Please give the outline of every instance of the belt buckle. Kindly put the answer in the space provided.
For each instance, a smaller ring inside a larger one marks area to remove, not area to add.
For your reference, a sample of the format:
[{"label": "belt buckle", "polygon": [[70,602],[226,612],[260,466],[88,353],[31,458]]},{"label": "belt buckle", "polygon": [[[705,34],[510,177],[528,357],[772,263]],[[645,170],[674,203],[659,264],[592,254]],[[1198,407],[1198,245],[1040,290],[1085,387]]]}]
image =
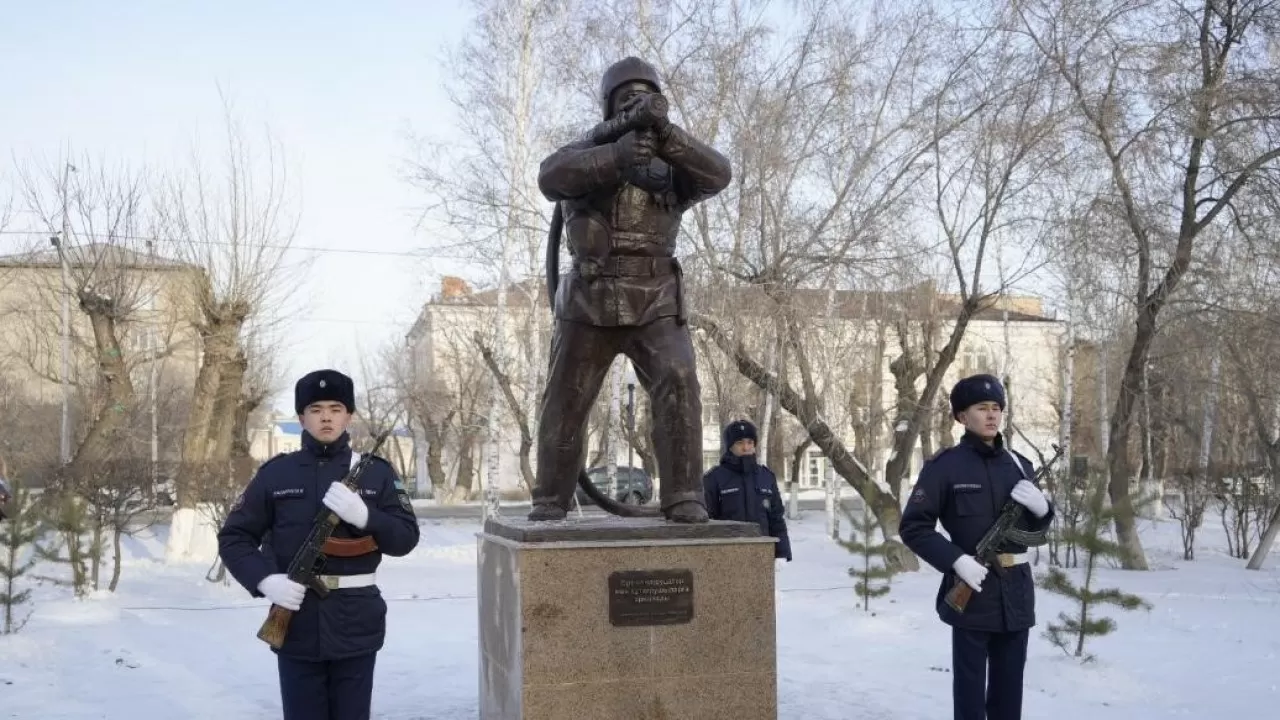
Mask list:
[{"label": "belt buckle", "polygon": [[340,589],[340,576],[326,575],[322,577],[323,583],[327,589],[332,590]]},{"label": "belt buckle", "polygon": [[1008,553],[999,553],[998,558],[999,564],[1003,567],[1007,568],[1012,567],[1015,563],[1015,558],[1014,554]]},{"label": "belt buckle", "polygon": [[603,269],[600,263],[596,260],[592,258],[586,258],[578,262],[578,271],[580,276],[589,283],[599,277],[602,273]]}]

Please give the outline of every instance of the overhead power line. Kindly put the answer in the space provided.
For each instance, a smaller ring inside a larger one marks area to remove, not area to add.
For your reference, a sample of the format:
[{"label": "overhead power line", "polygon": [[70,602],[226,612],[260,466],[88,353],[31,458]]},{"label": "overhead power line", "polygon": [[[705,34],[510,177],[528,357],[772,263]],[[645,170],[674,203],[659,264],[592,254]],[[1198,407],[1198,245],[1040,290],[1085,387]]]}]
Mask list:
[{"label": "overhead power line", "polygon": [[[270,249],[291,250],[319,253],[336,253],[419,258],[417,259],[446,257],[437,250],[431,249],[412,251],[377,250],[373,249],[321,247],[311,246],[253,243],[243,244]],[[77,232],[72,234],[93,239],[114,239],[161,243],[191,243],[203,245],[226,246],[234,246],[238,243],[212,240],[189,240],[179,241],[172,238],[96,233]],[[41,236],[51,234],[46,230],[2,230],[0,235],[34,235]]]}]

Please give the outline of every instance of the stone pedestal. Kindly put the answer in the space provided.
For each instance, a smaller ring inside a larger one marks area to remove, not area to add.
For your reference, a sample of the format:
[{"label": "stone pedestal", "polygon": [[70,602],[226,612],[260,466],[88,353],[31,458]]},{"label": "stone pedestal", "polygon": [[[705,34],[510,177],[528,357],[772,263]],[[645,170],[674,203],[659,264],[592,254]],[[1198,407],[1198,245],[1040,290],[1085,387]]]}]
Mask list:
[{"label": "stone pedestal", "polygon": [[773,720],[777,719],[774,538],[761,536],[755,524],[717,521],[699,525],[607,516],[537,523],[515,518],[491,518],[479,536],[480,720]]}]

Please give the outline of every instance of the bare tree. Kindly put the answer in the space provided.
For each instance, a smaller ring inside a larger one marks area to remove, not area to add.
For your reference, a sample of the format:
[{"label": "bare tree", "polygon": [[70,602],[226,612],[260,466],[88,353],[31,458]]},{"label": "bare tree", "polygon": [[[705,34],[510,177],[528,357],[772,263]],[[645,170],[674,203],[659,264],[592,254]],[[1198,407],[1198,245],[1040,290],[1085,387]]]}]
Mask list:
[{"label": "bare tree", "polygon": [[[90,467],[111,457],[127,427],[127,417],[138,401],[123,349],[126,326],[133,320],[145,291],[148,260],[136,250],[146,227],[142,173],[127,169],[113,170],[85,158],[72,173],[47,168],[39,175],[25,172],[25,191],[28,206],[58,238],[47,262],[54,267],[62,266],[66,287],[47,288],[49,297],[68,293],[89,326],[94,369],[91,384],[94,403],[87,414],[92,420],[70,459],[74,477],[84,477]],[[46,338],[54,336],[53,328],[44,328]],[[71,233],[70,237],[61,236],[63,228]]]},{"label": "bare tree", "polygon": [[[494,285],[494,321],[484,342],[486,366],[494,371],[487,395],[491,404],[485,413],[489,483],[486,490],[497,488],[504,408],[513,413],[523,444],[529,438],[540,388],[548,313],[535,311],[523,315],[525,344],[514,343],[508,316],[508,291],[519,293],[522,308],[546,307],[541,280],[545,229],[550,209],[536,188],[537,163],[563,138],[559,108],[564,92],[551,82],[554,64],[550,59],[566,41],[570,4],[556,0],[522,0],[516,3],[487,0],[472,0],[475,17],[472,28],[445,59],[447,87],[457,117],[447,141],[426,142],[413,179],[427,194],[427,212],[445,223],[451,242],[460,242],[462,254],[497,270]],[[529,392],[514,394],[515,378],[523,378]],[[521,452],[522,472],[528,471],[528,452]],[[496,494],[488,493],[487,508],[497,502]]]},{"label": "bare tree", "polygon": [[[359,419],[356,430],[359,436],[353,435],[353,442],[360,442],[384,432],[397,432],[404,429],[408,418],[406,397],[400,392],[393,364],[399,359],[396,354],[396,346],[390,345],[379,350],[373,359],[361,352],[360,369],[364,381],[357,402],[357,412]],[[397,452],[391,451],[391,447],[398,447],[388,444],[384,452],[400,477],[409,477],[410,469],[406,464],[409,460]]]},{"label": "bare tree", "polygon": [[176,481],[177,506],[166,556],[176,559],[189,557],[204,485],[216,485],[230,460],[235,407],[242,390],[246,326],[252,318],[263,325],[281,299],[278,294],[292,284],[285,279],[284,255],[294,236],[297,221],[290,216],[285,167],[279,145],[267,134],[263,148],[251,147],[225,99],[225,149],[219,170],[209,169],[194,151],[187,169],[166,179],[158,205],[162,234],[173,241],[173,252],[184,261],[204,269],[192,293],[197,305],[192,310],[201,340],[201,361],[182,448],[182,465]]},{"label": "bare tree", "polygon": [[1123,254],[1136,256],[1137,265],[1129,280],[1135,323],[1110,420],[1108,457],[1109,489],[1124,569],[1147,569],[1131,495],[1132,467],[1130,436],[1141,393],[1141,381],[1162,312],[1205,247],[1204,237],[1226,210],[1234,210],[1242,190],[1254,178],[1274,173],[1280,153],[1280,72],[1263,50],[1280,27],[1280,11],[1273,3],[1257,1],[1143,2],[1117,0],[1100,5],[1072,0],[1020,0],[1013,4],[1026,34],[1063,79],[1078,118],[1079,151],[1092,150],[1096,168],[1108,178],[1099,199],[1128,232]]},{"label": "bare tree", "polygon": [[[274,347],[263,338],[256,326],[250,333],[242,349],[238,352],[233,365],[223,370],[222,381],[227,386],[237,388],[237,393],[219,396],[216,411],[218,418],[229,414],[229,456],[226,461],[214,460],[211,467],[200,469],[201,476],[208,482],[203,489],[200,510],[204,521],[213,527],[221,527],[256,470],[257,463],[251,455],[249,428],[279,383]],[[205,577],[211,582],[224,582],[227,574],[220,558],[215,557]]]},{"label": "bare tree", "polygon": [[[74,166],[64,162],[55,169],[24,173],[24,192],[29,210],[55,234],[54,252],[30,257],[31,269],[47,268],[32,289],[52,309],[60,296],[65,313],[73,303],[84,320],[73,325],[88,328],[87,348],[92,369],[75,381],[83,429],[68,440],[74,448],[64,466],[47,475],[52,479],[47,505],[50,522],[66,551],[63,557],[54,545],[46,544],[42,552],[48,559],[65,561],[72,570],[71,584],[79,595],[97,586],[104,528],[120,515],[119,493],[99,491],[120,483],[107,479],[105,467],[130,460],[133,418],[139,402],[130,370],[129,332],[157,271],[152,259],[135,250],[146,227],[141,173],[127,168],[113,169],[85,157]],[[44,325],[53,312],[30,313],[30,348],[52,347],[57,331]],[[72,317],[64,313],[64,354],[70,344]],[[71,353],[56,376],[70,385]]]},{"label": "bare tree", "polygon": [[[724,289],[732,284],[756,287],[767,303],[762,313],[784,338],[799,389],[764,367],[721,319],[735,314],[707,302],[695,321],[750,379],[776,395],[780,406],[796,417],[841,476],[864,497],[885,532],[895,533],[900,515],[898,502],[847,449],[824,410],[812,348],[801,328],[817,317],[833,323],[846,313],[849,283],[884,269],[887,257],[918,264],[932,251],[930,242],[910,244],[920,235],[916,209],[933,216],[960,296],[953,301],[915,279],[922,292],[903,295],[897,341],[903,355],[894,366],[904,396],[885,475],[889,488],[903,481],[914,449],[935,410],[935,397],[971,318],[990,304],[995,292],[981,288],[983,258],[993,236],[1039,236],[1028,208],[1043,197],[1042,184],[1058,153],[1049,143],[1054,119],[1044,72],[1035,63],[1021,62],[1013,44],[993,31],[967,45],[947,40],[961,35],[921,6],[879,10],[858,26],[835,15],[840,8],[826,6],[803,17],[803,28],[779,59],[747,70],[735,84],[749,94],[742,105],[751,109],[732,139],[738,190],[714,205],[729,218],[722,233],[732,245],[721,250],[710,231],[694,240],[706,243],[702,255],[718,273],[712,289],[738,313],[745,307],[742,292]],[[931,311],[951,327],[944,346],[935,348],[942,335],[915,319]],[[933,181],[930,196],[912,195],[925,179]],[[925,387],[916,397],[916,379],[925,374]],[[818,183],[823,192],[815,196],[808,183]],[[806,291],[818,300],[799,303]],[[807,290],[816,276],[823,284]]]}]

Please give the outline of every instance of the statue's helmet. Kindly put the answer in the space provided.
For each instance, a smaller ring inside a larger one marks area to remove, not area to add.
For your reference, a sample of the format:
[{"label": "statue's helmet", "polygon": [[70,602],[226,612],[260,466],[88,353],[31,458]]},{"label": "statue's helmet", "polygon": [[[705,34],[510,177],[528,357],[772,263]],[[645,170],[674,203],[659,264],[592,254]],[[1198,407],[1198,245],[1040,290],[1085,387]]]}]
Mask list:
[{"label": "statue's helmet", "polygon": [[611,65],[605,72],[602,78],[600,89],[600,99],[603,116],[607,119],[610,115],[610,99],[613,92],[621,86],[629,82],[639,81],[652,85],[655,92],[661,92],[661,84],[656,71],[652,65],[634,56],[629,56]]}]

